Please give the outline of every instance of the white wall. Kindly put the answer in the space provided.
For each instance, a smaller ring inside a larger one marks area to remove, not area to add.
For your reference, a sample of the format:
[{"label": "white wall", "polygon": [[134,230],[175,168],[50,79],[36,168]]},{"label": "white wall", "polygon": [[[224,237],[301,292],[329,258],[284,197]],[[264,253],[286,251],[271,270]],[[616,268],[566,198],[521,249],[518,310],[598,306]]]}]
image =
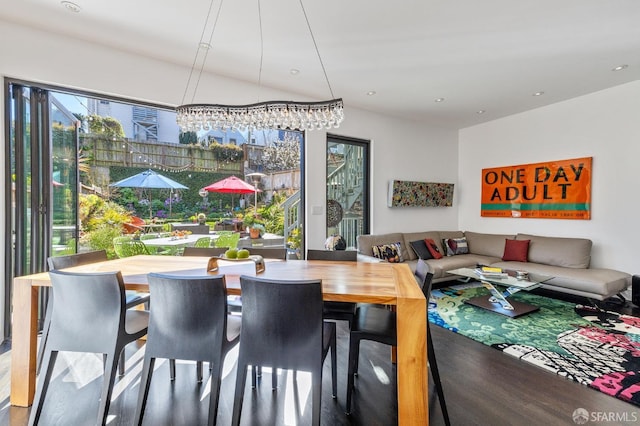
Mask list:
[{"label": "white wall", "polygon": [[[0,77],[11,77],[29,81],[46,83],[165,105],[175,105],[180,103],[190,69],[172,64],[140,57],[112,49],[20,26],[0,20],[0,39],[13,41],[0,44]],[[395,179],[450,182],[456,183],[457,132],[434,129],[417,123],[407,122],[354,109],[349,106],[349,100],[345,99],[345,122],[334,134],[372,140],[372,232],[403,231],[428,228],[453,229],[457,227],[457,207],[452,208],[430,209],[390,209],[386,207],[386,190],[388,180]],[[318,205],[322,214],[314,215],[308,214],[307,231],[307,247],[322,248],[325,240],[325,171],[326,132],[308,132],[306,147],[307,211]],[[257,97],[255,85],[209,75],[203,75],[195,102],[202,101],[239,104],[255,102]],[[263,87],[260,92],[261,99],[278,98],[305,99],[294,94],[270,90]],[[4,135],[4,101],[0,107],[0,135]],[[0,155],[0,167],[4,167],[4,149]],[[4,189],[0,184],[0,199],[4,200]],[[4,316],[2,308],[4,302],[0,300],[0,319]],[[0,223],[4,223],[4,209],[0,213]],[[0,248],[0,259],[4,254],[3,244]],[[4,86],[0,94],[4,100]]]},{"label": "white wall", "polygon": [[[613,268],[632,273],[640,273],[640,259],[638,255],[640,198],[640,192],[638,159],[640,159],[640,80],[606,90],[462,130],[459,139],[459,224],[461,229],[497,233],[527,233],[547,235],[585,237],[593,241],[592,266]],[[580,157],[593,157],[591,220],[518,219],[510,218],[485,218],[480,216],[481,182],[481,169],[486,168],[568,159]]]}]

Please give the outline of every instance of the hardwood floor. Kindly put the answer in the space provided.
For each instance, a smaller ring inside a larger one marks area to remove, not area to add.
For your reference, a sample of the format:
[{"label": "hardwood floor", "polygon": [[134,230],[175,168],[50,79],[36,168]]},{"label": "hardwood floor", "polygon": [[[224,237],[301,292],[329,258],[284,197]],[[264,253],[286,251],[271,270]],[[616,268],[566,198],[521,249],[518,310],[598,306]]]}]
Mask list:
[{"label": "hardwood floor", "polygon": [[[452,425],[573,425],[572,415],[575,409],[583,408],[590,412],[621,413],[629,418],[640,418],[640,408],[621,401],[518,360],[491,348],[436,326],[432,326],[433,339]],[[352,415],[347,417],[344,413],[348,336],[345,324],[338,324],[338,400],[330,397],[330,361],[325,362],[323,384],[322,425],[392,425],[397,423],[395,395],[395,370],[389,360],[389,347],[368,342],[362,345],[359,376],[356,380]],[[101,359],[96,355],[65,354],[50,391],[50,397],[46,403],[42,425],[91,425],[97,410],[102,368]],[[196,425],[205,423],[208,392],[206,382],[199,386],[195,381],[195,364],[178,363],[175,383],[169,381],[168,363],[163,362],[155,372],[144,420],[144,425]],[[309,424],[310,404],[305,374],[298,374],[298,386],[293,386],[291,372],[280,372],[278,391],[272,392],[270,373],[266,372],[261,382],[253,392],[247,382],[241,425],[280,425]],[[117,381],[110,413],[109,425],[132,425],[138,393],[139,375],[143,352],[130,346],[127,350],[127,374]],[[8,348],[4,344],[0,349],[0,425],[22,426],[27,424],[29,409],[8,406]],[[235,380],[236,348],[226,358],[217,424],[230,424]],[[430,425],[444,425],[435,391],[430,389]],[[599,424],[630,424],[626,422],[607,422]]]}]

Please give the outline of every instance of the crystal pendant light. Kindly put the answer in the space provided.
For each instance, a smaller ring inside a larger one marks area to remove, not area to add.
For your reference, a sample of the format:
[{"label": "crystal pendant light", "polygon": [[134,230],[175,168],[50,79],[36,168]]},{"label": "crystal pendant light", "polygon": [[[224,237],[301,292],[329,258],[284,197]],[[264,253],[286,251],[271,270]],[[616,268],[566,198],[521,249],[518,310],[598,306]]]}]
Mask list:
[{"label": "crystal pendant light", "polygon": [[[179,105],[176,110],[178,125],[183,132],[215,129],[226,130],[242,130],[283,129],[316,130],[338,128],[344,117],[344,107],[341,97],[325,101],[313,102],[281,101],[268,101],[245,105],[231,105],[195,103]],[[333,98],[333,92],[308,19],[302,0],[299,1],[319,60],[330,92]],[[261,51],[258,85],[261,85],[263,43],[262,42],[262,24],[260,8],[260,0],[258,0],[258,12],[260,29]],[[209,22],[214,0],[212,0],[202,33],[199,47],[210,47],[211,43],[205,43],[204,38],[205,32]],[[194,73],[198,57],[199,50],[193,63],[183,98],[183,104]],[[211,32],[210,42],[213,36],[224,0],[221,0]],[[201,77],[206,59],[205,53],[193,94],[194,99],[197,89],[197,83]]]}]

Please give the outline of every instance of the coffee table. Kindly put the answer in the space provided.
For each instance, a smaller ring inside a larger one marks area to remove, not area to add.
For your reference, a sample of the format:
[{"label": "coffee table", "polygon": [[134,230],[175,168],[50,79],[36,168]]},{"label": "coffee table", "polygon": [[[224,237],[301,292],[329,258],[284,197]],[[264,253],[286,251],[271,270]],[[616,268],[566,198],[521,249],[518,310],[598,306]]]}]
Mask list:
[{"label": "coffee table", "polygon": [[[447,271],[447,273],[477,280],[481,282],[483,286],[491,292],[491,296],[480,296],[466,300],[465,303],[484,309],[514,318],[533,312],[538,311],[540,307],[512,300],[507,300],[508,297],[522,290],[529,291],[539,287],[542,283],[554,278],[549,276],[521,279],[515,277],[515,271],[504,271],[507,275],[503,277],[492,277],[478,274],[477,270],[470,268],[460,268]],[[495,287],[496,285],[507,288],[503,293]]]}]

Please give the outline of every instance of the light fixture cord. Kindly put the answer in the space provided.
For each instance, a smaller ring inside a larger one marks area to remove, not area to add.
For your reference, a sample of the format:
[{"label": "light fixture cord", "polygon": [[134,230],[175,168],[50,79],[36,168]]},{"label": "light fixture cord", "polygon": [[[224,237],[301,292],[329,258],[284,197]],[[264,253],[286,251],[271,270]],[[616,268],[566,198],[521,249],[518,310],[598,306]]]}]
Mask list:
[{"label": "light fixture cord", "polygon": [[258,9],[259,28],[260,40],[260,60],[259,64],[258,85],[258,102],[260,102],[260,96],[262,89],[261,81],[261,77],[263,66],[264,45],[263,40],[263,31],[261,15],[261,4],[260,0],[257,1]]},{"label": "light fixture cord", "polygon": [[306,23],[314,45],[315,49],[317,55],[324,74],[325,79],[327,84],[332,98],[336,99],[335,98],[328,76],[317,45],[307,14],[303,4],[302,0],[299,0],[305,19]]},{"label": "light fixture cord", "polygon": [[[181,103],[184,104],[196,65],[200,50],[204,41],[206,29],[209,22],[211,13],[215,0],[211,0],[201,35],[200,39],[192,65]],[[194,102],[198,87],[206,61],[208,53],[211,48],[211,44],[224,0],[221,0],[211,32],[208,42],[208,47],[205,52],[195,85],[190,103]]]}]

